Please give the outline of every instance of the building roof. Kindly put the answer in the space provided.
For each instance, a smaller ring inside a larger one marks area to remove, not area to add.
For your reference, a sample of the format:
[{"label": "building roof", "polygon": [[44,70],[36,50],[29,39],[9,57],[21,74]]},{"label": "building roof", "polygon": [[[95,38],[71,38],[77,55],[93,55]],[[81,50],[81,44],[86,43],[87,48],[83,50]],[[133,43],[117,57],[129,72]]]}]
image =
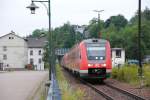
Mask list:
[{"label": "building roof", "polygon": [[47,39],[46,37],[42,37],[38,38],[28,37],[27,40],[28,48],[43,48],[46,43]]},{"label": "building roof", "polygon": [[11,32],[0,37],[1,38],[11,35],[13,35],[17,37],[26,41],[26,39],[21,37],[20,36],[15,34],[15,32],[11,31]]}]

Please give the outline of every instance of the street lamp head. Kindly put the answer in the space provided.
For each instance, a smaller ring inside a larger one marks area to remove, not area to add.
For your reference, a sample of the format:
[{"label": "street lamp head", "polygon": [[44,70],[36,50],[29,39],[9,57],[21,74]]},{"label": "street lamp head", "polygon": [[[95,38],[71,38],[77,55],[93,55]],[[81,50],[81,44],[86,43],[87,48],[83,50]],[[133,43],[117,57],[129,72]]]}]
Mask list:
[{"label": "street lamp head", "polygon": [[40,8],[33,3],[35,2],[32,2],[31,5],[30,5],[25,8],[29,8],[31,10],[31,14],[35,14],[35,10],[38,8]]}]

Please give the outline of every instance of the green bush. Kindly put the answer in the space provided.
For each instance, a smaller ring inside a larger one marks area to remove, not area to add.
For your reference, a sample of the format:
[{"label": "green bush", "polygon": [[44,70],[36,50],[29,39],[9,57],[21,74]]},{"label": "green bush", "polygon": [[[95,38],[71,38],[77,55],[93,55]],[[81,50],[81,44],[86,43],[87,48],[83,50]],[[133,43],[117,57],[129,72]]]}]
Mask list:
[{"label": "green bush", "polygon": [[150,65],[146,65],[144,68],[144,73],[145,85],[149,87],[150,87]]},{"label": "green bush", "polygon": [[117,79],[118,73],[118,69],[117,68],[113,68],[112,71],[112,78]]},{"label": "green bush", "polygon": [[49,63],[45,62],[44,64],[44,68],[47,69],[49,68]]},{"label": "green bush", "polygon": [[[120,81],[126,82],[131,84],[138,85],[140,81],[139,79],[140,79],[138,75],[138,66],[134,65],[128,66],[129,65],[125,65],[119,68],[116,67],[112,69],[112,78],[116,79]],[[143,67],[143,71],[144,79],[143,77],[144,83],[144,85],[150,87],[150,65],[144,65]]]}]

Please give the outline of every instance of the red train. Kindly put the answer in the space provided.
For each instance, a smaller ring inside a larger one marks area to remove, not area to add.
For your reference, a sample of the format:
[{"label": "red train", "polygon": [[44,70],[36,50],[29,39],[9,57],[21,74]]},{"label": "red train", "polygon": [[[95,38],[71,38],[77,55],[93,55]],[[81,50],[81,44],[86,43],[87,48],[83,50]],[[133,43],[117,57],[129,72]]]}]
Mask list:
[{"label": "red train", "polygon": [[89,78],[98,79],[96,78],[103,80],[110,77],[111,72],[112,68],[111,57],[111,50],[109,41],[102,39],[87,39],[77,44],[67,53],[66,53],[62,59],[61,65],[66,68],[70,70],[75,74],[77,74],[82,78]]}]

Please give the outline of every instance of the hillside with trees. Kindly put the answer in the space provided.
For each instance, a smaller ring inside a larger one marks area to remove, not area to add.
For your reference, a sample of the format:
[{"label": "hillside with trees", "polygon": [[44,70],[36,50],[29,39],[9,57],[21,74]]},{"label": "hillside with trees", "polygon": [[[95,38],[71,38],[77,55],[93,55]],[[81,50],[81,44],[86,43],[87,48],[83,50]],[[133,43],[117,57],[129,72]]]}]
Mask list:
[{"label": "hillside with trees", "polygon": [[[70,48],[76,43],[86,38],[91,38],[96,37],[94,38],[99,38],[99,35],[101,35],[101,37],[110,41],[111,45],[112,48],[117,47],[124,48],[126,51],[126,58],[131,59],[137,59],[138,44],[138,15],[137,13],[128,21],[123,15],[119,14],[114,16],[110,16],[106,21],[100,20],[100,25],[98,25],[98,22],[96,18],[93,18],[93,19],[89,21],[89,25],[84,25],[84,29],[83,33],[77,32],[76,33],[75,26],[80,26],[78,25],[72,25],[68,22],[61,26],[54,29],[53,29],[51,33],[53,37],[53,42],[55,46],[55,48]],[[146,7],[144,11],[142,11],[142,31],[141,35],[142,53],[142,57],[144,57],[144,55],[150,55],[150,9]],[[46,36],[48,32],[46,30],[42,29],[43,30],[37,29],[36,29],[31,36],[36,37],[38,37],[42,35]]]}]

